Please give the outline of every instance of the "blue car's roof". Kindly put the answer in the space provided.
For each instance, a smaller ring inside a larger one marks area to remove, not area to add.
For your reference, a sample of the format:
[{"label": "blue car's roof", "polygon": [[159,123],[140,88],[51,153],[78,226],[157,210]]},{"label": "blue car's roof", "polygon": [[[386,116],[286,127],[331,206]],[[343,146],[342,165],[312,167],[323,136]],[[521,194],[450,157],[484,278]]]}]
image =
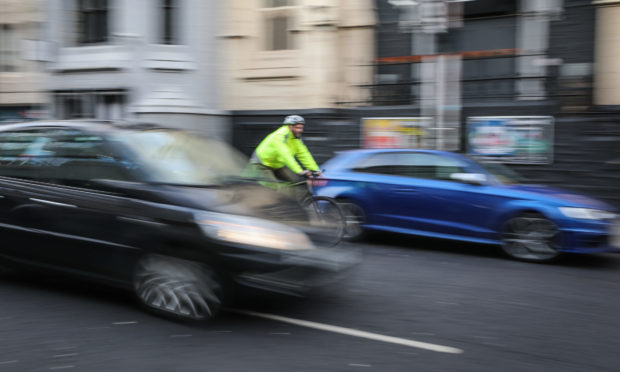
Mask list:
[{"label": "blue car's roof", "polygon": [[339,154],[356,153],[369,153],[369,154],[373,153],[394,152],[404,152],[402,151],[420,152],[434,153],[443,154],[450,154],[453,152],[446,151],[427,149],[422,149],[400,148],[366,148],[364,149],[356,149],[346,150],[339,152]]},{"label": "blue car's roof", "polygon": [[398,148],[378,149],[357,149],[345,150],[337,152],[335,156],[324,164],[330,168],[335,168],[344,169],[351,165],[351,161],[360,158],[374,154],[396,152],[413,152],[428,153],[458,157],[462,157],[463,155],[448,151],[425,149]]}]

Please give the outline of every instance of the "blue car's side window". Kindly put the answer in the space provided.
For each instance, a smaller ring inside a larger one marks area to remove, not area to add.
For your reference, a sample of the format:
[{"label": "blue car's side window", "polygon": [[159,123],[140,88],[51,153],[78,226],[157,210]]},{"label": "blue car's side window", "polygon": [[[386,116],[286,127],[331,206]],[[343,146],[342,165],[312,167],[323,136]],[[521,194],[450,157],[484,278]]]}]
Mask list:
[{"label": "blue car's side window", "polygon": [[384,153],[375,154],[364,159],[352,169],[358,172],[370,173],[440,180],[448,180],[453,181],[450,176],[454,173],[461,173],[465,172],[466,165],[456,159],[429,153],[419,152],[388,152]]},{"label": "blue car's side window", "polygon": [[454,173],[460,173],[465,172],[464,165],[456,159],[429,153],[398,153],[397,164],[404,170],[403,175],[411,177],[440,180],[452,180],[450,176]]},{"label": "blue car's side window", "polygon": [[354,171],[368,173],[383,174],[394,175],[398,175],[399,173],[398,167],[396,163],[396,153],[382,153],[373,155],[364,159],[354,167]]}]

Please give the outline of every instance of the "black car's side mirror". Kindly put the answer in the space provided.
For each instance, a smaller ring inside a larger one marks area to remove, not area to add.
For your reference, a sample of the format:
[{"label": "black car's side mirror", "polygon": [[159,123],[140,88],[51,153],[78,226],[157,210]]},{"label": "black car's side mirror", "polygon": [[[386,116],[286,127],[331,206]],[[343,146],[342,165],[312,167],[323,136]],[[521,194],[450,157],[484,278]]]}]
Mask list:
[{"label": "black car's side mirror", "polygon": [[487,175],[480,173],[454,173],[450,175],[450,179],[457,181],[474,185],[482,185],[487,183]]}]

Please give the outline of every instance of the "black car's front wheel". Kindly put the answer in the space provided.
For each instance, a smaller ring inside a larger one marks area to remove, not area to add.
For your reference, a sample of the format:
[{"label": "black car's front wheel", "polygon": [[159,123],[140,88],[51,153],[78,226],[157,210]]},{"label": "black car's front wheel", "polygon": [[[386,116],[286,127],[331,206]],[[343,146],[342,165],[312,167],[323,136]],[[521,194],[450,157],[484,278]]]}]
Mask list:
[{"label": "black car's front wheel", "polygon": [[502,237],[502,247],[504,252],[511,257],[520,260],[534,262],[547,262],[555,259],[560,256],[561,237],[560,232],[556,225],[551,221],[538,213],[530,212],[520,214],[508,220],[504,226]]},{"label": "black car's front wheel", "polygon": [[148,309],[156,313],[184,320],[201,321],[207,320],[216,315],[221,306],[223,289],[214,272],[203,265],[188,261],[166,256],[156,255],[147,255],[139,261],[134,274],[134,290],[139,301]]}]

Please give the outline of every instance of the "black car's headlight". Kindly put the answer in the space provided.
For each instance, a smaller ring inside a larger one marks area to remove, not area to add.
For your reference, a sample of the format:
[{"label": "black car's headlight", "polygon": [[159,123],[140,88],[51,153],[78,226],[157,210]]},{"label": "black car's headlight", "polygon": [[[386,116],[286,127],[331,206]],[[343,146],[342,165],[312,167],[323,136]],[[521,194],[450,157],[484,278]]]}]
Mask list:
[{"label": "black car's headlight", "polygon": [[296,229],[276,222],[253,217],[212,212],[196,212],[195,219],[205,234],[211,238],[234,243],[275,249],[284,250],[301,250],[315,248],[306,234]]},{"label": "black car's headlight", "polygon": [[611,219],[615,218],[615,214],[607,211],[594,209],[585,208],[569,207],[559,207],[560,212],[567,217],[572,218],[579,219],[596,220]]}]

